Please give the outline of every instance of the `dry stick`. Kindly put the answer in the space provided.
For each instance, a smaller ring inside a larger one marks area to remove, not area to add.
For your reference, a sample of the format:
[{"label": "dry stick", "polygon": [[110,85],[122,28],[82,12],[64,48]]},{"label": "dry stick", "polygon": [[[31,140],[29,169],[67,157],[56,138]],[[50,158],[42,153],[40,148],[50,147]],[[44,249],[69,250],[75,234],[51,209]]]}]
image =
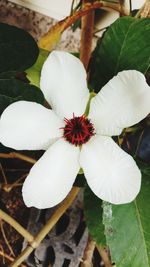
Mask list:
[{"label": "dry stick", "polygon": [[92,265],[92,259],[94,251],[96,244],[96,242],[92,240],[90,236],[89,235],[88,241],[86,247],[84,251],[83,260],[80,266],[81,267],[91,267]]},{"label": "dry stick", "polygon": [[0,169],[2,174],[3,180],[4,178],[4,183],[7,184],[7,179],[5,173],[3,169],[2,164],[0,164]]},{"label": "dry stick", "polygon": [[22,154],[16,152],[12,152],[10,153],[0,153],[0,158],[15,158],[20,159],[24,161],[28,162],[32,164],[36,163],[36,160],[32,158]]},{"label": "dry stick", "polygon": [[116,266],[112,266],[112,265],[109,258],[107,253],[105,249],[97,245],[98,246],[96,246],[98,251],[99,251],[101,257],[104,263],[105,267],[114,267]]},{"label": "dry stick", "polygon": [[[0,243],[0,250],[4,255],[4,250],[2,245]],[[3,256],[2,260],[5,265],[5,257],[3,255],[2,258]],[[1,254],[0,253],[0,255],[1,255]]]},{"label": "dry stick", "polygon": [[7,246],[12,256],[13,255],[15,258],[15,255],[13,251],[11,246],[10,245],[5,233],[5,231],[3,225],[3,221],[1,221],[0,225],[1,223],[1,229],[2,235]]},{"label": "dry stick", "polygon": [[[8,255],[2,251],[0,249],[0,256],[1,256],[12,262],[14,261],[14,258]],[[21,263],[21,267],[28,267],[26,265],[22,264]]]},{"label": "dry stick", "polygon": [[[80,58],[81,60],[84,64],[85,69],[87,70],[91,54],[92,46],[93,29],[94,25],[94,10],[93,10],[85,16],[82,17],[81,22],[82,31],[81,34],[81,39],[80,54]],[[91,3],[90,2],[89,0],[83,0],[83,8],[87,3]]]},{"label": "dry stick", "polygon": [[75,187],[73,187],[73,188],[69,194],[64,201],[63,201],[55,212],[45,225],[37,235],[34,239],[26,248],[10,266],[11,267],[18,267],[31,253],[34,249],[38,247],[41,242],[53,227],[64,213],[72,203],[75,198],[77,195],[80,189],[81,188]]},{"label": "dry stick", "polygon": [[8,193],[15,187],[20,186],[23,184],[21,183],[20,182],[27,177],[27,174],[25,174],[23,175],[17,180],[13,183],[10,184],[6,183],[8,184],[3,184],[2,187],[3,190]]},{"label": "dry stick", "polygon": [[0,219],[1,219],[8,223],[18,232],[29,242],[31,243],[34,239],[34,237],[25,229],[15,220],[10,216],[4,212],[5,211],[0,210]]}]

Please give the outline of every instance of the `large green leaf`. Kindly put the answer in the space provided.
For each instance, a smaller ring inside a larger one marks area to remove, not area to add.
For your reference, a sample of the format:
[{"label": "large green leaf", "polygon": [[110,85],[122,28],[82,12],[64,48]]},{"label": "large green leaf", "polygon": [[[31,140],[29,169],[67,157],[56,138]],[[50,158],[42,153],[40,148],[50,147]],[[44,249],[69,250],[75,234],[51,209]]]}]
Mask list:
[{"label": "large green leaf", "polygon": [[40,89],[32,85],[27,84],[15,79],[0,79],[0,115],[6,107],[12,103],[20,100],[33,101],[42,104],[44,103],[44,97],[42,91],[38,90]]},{"label": "large green leaf", "polygon": [[95,240],[98,245],[106,245],[106,241],[104,233],[104,228],[102,216],[103,211],[102,206],[102,201],[92,192],[88,186],[86,186],[84,192],[84,211],[86,223],[93,240]]},{"label": "large green leaf", "polygon": [[108,29],[103,38],[102,41],[100,39],[95,50],[93,54],[93,58],[91,64],[91,73],[90,82],[95,92],[98,92],[104,84],[105,84],[115,75],[120,71],[125,70],[133,69],[138,70],[145,74],[150,64],[150,19],[138,19],[130,17],[122,17],[112,24],[112,26]]},{"label": "large green leaf", "polygon": [[116,264],[117,267],[150,267],[150,166],[143,164],[139,164],[142,171],[143,178],[141,191],[136,200],[129,204],[123,205],[113,205],[105,203],[104,206],[104,214],[105,232],[108,244],[110,248],[112,259]]},{"label": "large green leaf", "polygon": [[23,30],[18,28],[14,26],[12,26],[2,23],[0,23],[0,72],[15,71],[15,70],[20,71],[22,71],[28,68],[33,65],[37,58],[39,52],[38,47],[31,35]]}]

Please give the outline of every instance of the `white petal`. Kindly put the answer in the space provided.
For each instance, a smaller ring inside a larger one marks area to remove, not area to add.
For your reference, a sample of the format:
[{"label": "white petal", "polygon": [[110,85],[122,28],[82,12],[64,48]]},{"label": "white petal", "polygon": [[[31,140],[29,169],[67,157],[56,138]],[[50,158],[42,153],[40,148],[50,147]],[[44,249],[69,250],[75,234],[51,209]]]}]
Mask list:
[{"label": "white petal", "polygon": [[9,147],[19,150],[33,150],[44,149],[58,138],[62,136],[62,130],[59,129],[65,124],[57,116],[54,112],[46,108],[39,104],[32,102],[23,101],[19,101],[12,104],[5,109],[1,117],[0,122],[0,142]]},{"label": "white petal", "polygon": [[122,204],[130,202],[136,197],[140,189],[141,181],[141,173],[132,157],[125,152],[109,137],[100,136],[96,136],[91,139],[88,143],[84,145],[81,151],[80,164],[84,171],[85,176],[89,185],[94,193],[100,198],[111,203],[116,204]]},{"label": "white petal", "polygon": [[32,168],[23,186],[23,196],[25,204],[29,207],[33,206],[40,209],[52,207],[60,202],[64,199],[71,189],[74,181],[79,170],[79,165],[78,161],[79,155],[79,148],[72,145],[62,139],[60,139],[50,147],[40,159]]},{"label": "white petal", "polygon": [[47,100],[56,113],[62,118],[66,117],[67,119],[72,118],[74,112],[75,116],[83,115],[85,110],[89,95],[86,82],[86,74],[85,70],[81,61],[72,55],[66,52],[58,51],[53,51],[49,56],[45,62],[42,69],[41,76],[41,83],[40,81],[41,88]]},{"label": "white petal", "polygon": [[143,74],[137,71],[133,70],[123,71],[121,72],[107,83],[102,89],[91,101],[89,116],[93,123],[98,134],[111,136],[115,135],[119,135],[124,128],[131,126],[137,123],[146,117],[150,111],[150,87],[146,84],[145,78]]}]

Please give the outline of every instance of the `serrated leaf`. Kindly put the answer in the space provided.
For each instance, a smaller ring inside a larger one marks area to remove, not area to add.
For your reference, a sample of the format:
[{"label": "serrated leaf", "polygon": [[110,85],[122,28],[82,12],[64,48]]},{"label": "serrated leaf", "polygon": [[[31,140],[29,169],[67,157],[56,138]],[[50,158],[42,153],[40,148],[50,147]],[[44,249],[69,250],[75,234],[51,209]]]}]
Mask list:
[{"label": "serrated leaf", "polygon": [[91,64],[91,73],[90,82],[95,92],[97,92],[115,75],[120,71],[125,70],[134,69],[145,73],[150,65],[150,18],[138,19],[130,17],[122,17],[112,24],[112,26],[108,29],[103,38],[102,41],[100,39],[93,54],[93,58]]},{"label": "serrated leaf", "polygon": [[32,85],[25,83],[15,79],[0,79],[0,115],[6,107],[12,103],[20,100],[33,101],[42,104],[44,103],[44,97],[42,91],[38,88]]},{"label": "serrated leaf", "polygon": [[139,166],[142,171],[143,178],[141,191],[135,201],[129,204],[123,205],[113,205],[106,203],[104,206],[104,215],[105,231],[107,242],[110,248],[112,259],[115,263],[117,267],[150,267],[150,214],[149,210],[150,204],[150,166],[149,166],[140,162]]},{"label": "serrated leaf", "polygon": [[88,186],[85,187],[84,196],[84,212],[86,223],[87,226],[92,237],[96,242],[99,245],[105,246],[106,245],[106,241],[104,233],[104,228],[102,216],[103,211],[102,208],[102,201],[95,195],[94,194]]},{"label": "serrated leaf", "polygon": [[27,74],[27,78],[29,79],[30,83],[34,85],[39,87],[40,83],[40,78],[42,66],[43,66],[44,62],[48,56],[49,54],[49,52],[45,50],[41,49],[40,48],[40,52],[37,60],[33,66],[25,71]]},{"label": "serrated leaf", "polygon": [[38,47],[35,41],[31,35],[23,30],[14,26],[9,25],[2,23],[0,23],[0,72],[15,71],[22,71],[28,68],[33,65],[37,58],[39,52]]}]

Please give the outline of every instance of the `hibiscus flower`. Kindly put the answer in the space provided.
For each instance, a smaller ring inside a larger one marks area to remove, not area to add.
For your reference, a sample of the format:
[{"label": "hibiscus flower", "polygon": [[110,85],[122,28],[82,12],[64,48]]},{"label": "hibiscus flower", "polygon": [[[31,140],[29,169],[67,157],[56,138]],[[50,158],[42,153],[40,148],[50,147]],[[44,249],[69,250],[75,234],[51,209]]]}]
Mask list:
[{"label": "hibiscus flower", "polygon": [[122,150],[114,141],[111,136],[120,135],[124,128],[134,125],[147,116],[150,110],[150,89],[146,82],[143,74],[134,70],[129,70],[120,72],[107,83],[96,96],[90,99],[90,95],[86,81],[86,72],[81,61],[69,53],[58,51],[54,51],[49,56],[42,67],[40,85],[43,92],[52,109],[48,109],[39,104],[25,101],[19,101],[12,104],[6,108],[1,117],[0,124],[0,140],[6,146],[19,150],[37,150],[42,149],[47,150],[32,168],[23,185],[23,198],[27,206],[34,206],[38,208],[49,208],[59,203],[64,199],[71,189],[80,168],[82,168],[88,184],[93,192],[101,199],[116,204],[121,204],[131,202],[139,192],[141,183],[141,173],[132,157]]}]

